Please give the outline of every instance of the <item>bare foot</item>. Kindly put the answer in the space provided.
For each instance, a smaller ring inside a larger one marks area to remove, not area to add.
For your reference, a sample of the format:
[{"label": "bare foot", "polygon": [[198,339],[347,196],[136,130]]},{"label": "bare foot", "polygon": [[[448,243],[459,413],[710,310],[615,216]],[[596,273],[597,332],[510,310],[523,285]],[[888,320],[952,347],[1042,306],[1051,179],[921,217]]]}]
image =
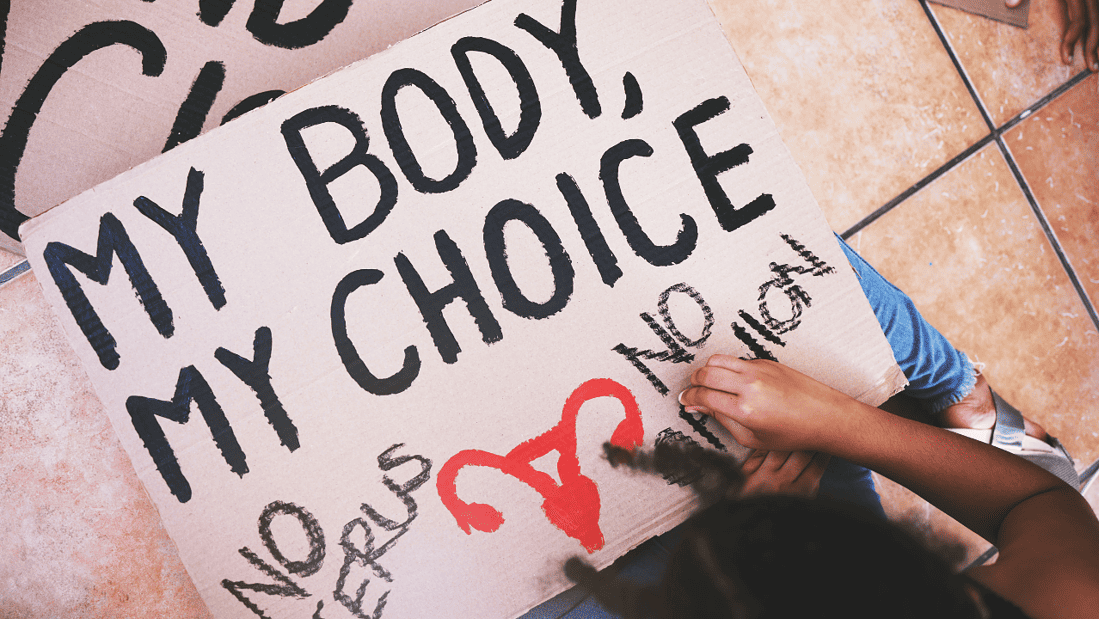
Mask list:
[{"label": "bare foot", "polygon": [[[961,401],[945,409],[938,417],[939,425],[945,428],[991,429],[995,425],[996,416],[994,403],[990,386],[983,375],[978,374],[976,384],[972,392]],[[1024,417],[1025,428],[1026,434],[1045,441],[1048,435],[1042,426]]]}]

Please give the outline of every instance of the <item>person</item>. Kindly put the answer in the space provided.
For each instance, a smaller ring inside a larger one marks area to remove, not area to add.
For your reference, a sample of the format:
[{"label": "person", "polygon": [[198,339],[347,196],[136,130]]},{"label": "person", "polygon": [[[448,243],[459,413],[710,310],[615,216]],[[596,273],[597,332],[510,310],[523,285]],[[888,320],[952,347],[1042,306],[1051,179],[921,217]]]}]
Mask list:
[{"label": "person", "polygon": [[[997,448],[930,425],[900,417],[862,403],[788,367],[766,360],[747,360],[717,354],[691,376],[691,387],[684,391],[680,400],[691,410],[710,414],[747,447],[772,453],[827,453],[873,469],[910,489],[995,545],[1001,553],[996,563],[968,570],[967,579],[976,586],[976,602],[1001,605],[1005,600],[1017,607],[997,606],[1034,619],[1093,616],[1099,606],[1099,521],[1078,490],[1036,465]],[[865,586],[857,581],[846,587],[847,595],[833,594],[838,603],[854,603]],[[825,532],[800,547],[805,551],[829,535]],[[872,568],[886,573],[896,566],[893,560]],[[802,557],[788,551],[783,560],[795,565]],[[787,581],[788,598],[799,586]],[[792,459],[791,455],[777,470],[782,471]],[[809,526],[809,518],[798,519],[802,526]],[[814,575],[802,573],[802,579],[811,581]],[[830,614],[816,603],[817,613]],[[783,530],[795,536],[793,526]]]},{"label": "person", "polygon": [[[837,236],[902,370],[910,380],[905,392],[924,407],[923,423],[864,405],[787,367],[773,362],[716,355],[690,377],[692,386],[679,396],[686,409],[710,415],[754,452],[740,467],[743,480],[740,497],[813,496],[818,493],[830,499],[827,509],[815,504],[797,506],[800,517],[783,516],[793,530],[805,529],[805,518],[848,523],[839,528],[849,533],[864,529],[876,531],[877,539],[903,539],[890,532],[869,468],[901,483],[995,544],[1001,552],[997,563],[971,571],[974,585],[989,591],[994,601],[1010,600],[1033,618],[1066,616],[1099,600],[1099,529],[1093,513],[1074,488],[1039,467],[1000,449],[939,428],[993,428],[998,418],[997,406],[1011,408],[994,394],[980,370],[922,317],[909,297],[885,279]],[[648,542],[616,566],[631,581],[651,584],[674,572],[676,547],[682,547],[696,525],[684,525]],[[564,615],[532,612],[529,617],[563,616],[570,619],[618,616],[597,599],[588,598]],[[1056,443],[1040,425],[1025,418],[1018,428],[1032,438]],[[843,590],[861,600],[870,584]],[[838,505],[857,510],[857,527]],[[1050,597],[1065,596],[1064,602],[1050,603]],[[898,546],[911,555],[911,543]],[[1061,580],[1067,573],[1081,580]]]},{"label": "person", "polygon": [[[1099,72],[1099,0],[1064,0],[1066,20],[1060,47],[1060,53],[1063,64],[1072,65],[1075,48],[1078,41],[1082,45],[1084,64],[1093,72]],[[1023,0],[1005,0],[1006,7],[1013,8],[1019,6]]]},{"label": "person", "polygon": [[[811,616],[934,618],[1033,618],[1092,617],[1099,601],[1099,523],[1081,496],[1064,482],[1035,465],[983,443],[861,404],[775,362],[716,356],[695,375],[696,383],[683,398],[722,420],[745,441],[776,453],[775,447],[827,449],[873,465],[913,488],[1001,547],[1001,558],[994,564],[955,574],[950,563],[899,527],[849,503],[784,494],[764,494],[739,499],[737,463],[721,463],[723,455],[662,445],[639,468],[680,475],[691,462],[701,463],[707,473],[700,485],[713,501],[715,471],[731,491],[681,525],[679,541],[659,582],[654,585],[627,580],[609,570],[598,572],[575,557],[566,564],[566,574],[595,594],[605,612],[627,618],[797,618]],[[633,454],[611,447],[607,451],[613,463],[631,459]]]}]

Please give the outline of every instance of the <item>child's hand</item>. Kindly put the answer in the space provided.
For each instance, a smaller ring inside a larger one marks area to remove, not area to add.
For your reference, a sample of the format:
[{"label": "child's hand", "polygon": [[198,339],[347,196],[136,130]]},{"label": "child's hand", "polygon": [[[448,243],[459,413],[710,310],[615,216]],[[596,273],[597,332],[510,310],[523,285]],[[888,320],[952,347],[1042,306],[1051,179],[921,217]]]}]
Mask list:
[{"label": "child's hand", "polygon": [[680,401],[689,411],[702,412],[712,416],[729,430],[739,443],[749,448],[786,451],[821,451],[839,430],[838,421],[849,421],[837,412],[853,401],[847,396],[791,368],[766,360],[744,360],[724,355],[715,355],[708,360],[706,366],[695,371],[691,377],[691,387],[680,394]]},{"label": "child's hand", "polygon": [[830,458],[827,454],[807,452],[789,452],[757,450],[751,454],[741,467],[746,477],[740,496],[747,497],[763,494],[786,494],[813,498],[816,494]]},{"label": "child's hand", "polygon": [[[1060,54],[1064,64],[1072,65],[1074,51],[1077,41],[1082,43],[1085,65],[1093,71],[1099,71],[1099,0],[1063,0],[1065,8],[1066,20],[1065,28],[1060,48]],[[1021,4],[1022,0],[1005,0],[1005,6],[1013,8]]]}]

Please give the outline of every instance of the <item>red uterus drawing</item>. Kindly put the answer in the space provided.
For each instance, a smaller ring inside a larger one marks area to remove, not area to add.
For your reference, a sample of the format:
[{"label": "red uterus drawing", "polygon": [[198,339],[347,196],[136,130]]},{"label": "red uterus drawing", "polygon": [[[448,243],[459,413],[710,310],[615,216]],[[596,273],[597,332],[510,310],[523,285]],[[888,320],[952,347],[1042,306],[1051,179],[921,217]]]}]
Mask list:
[{"label": "red uterus drawing", "polygon": [[[459,527],[468,535],[472,528],[485,532],[495,532],[505,520],[501,512],[486,504],[464,502],[457,497],[456,476],[464,466],[481,466],[495,468],[529,485],[543,497],[542,509],[550,522],[569,536],[579,541],[590,554],[604,546],[604,537],[599,526],[600,498],[598,488],[592,480],[581,473],[577,454],[576,420],[582,404],[593,399],[607,396],[617,398],[625,408],[625,418],[612,434],[611,443],[629,450],[643,443],[644,434],[640,409],[633,395],[626,387],[611,379],[599,378],[587,381],[574,390],[565,403],[561,420],[555,427],[535,438],[525,441],[503,456],[475,449],[461,451],[447,461],[437,474],[437,487],[441,500],[455,518]],[[532,468],[531,463],[552,451],[559,451],[557,467],[560,485],[550,475]]]}]

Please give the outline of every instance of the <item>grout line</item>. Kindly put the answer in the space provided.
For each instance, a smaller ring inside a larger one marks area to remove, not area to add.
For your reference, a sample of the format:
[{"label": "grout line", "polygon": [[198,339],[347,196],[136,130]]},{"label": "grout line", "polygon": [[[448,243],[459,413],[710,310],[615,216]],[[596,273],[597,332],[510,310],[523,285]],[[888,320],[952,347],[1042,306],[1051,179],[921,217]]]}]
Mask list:
[{"label": "grout line", "polygon": [[944,174],[993,140],[1007,162],[1012,174],[1027,200],[1043,231],[1094,325],[1099,329],[1099,314],[1086,293],[1076,273],[1025,178],[1018,167],[1002,135],[1088,77],[1093,72],[1086,69],[1059,86],[1000,127],[996,127],[945,33],[926,0],[920,0],[920,4],[949,56],[971,97],[989,128],[990,133],[968,149],[910,187],[899,195],[841,234],[845,240],[862,230],[924,187]]},{"label": "grout line", "polygon": [[946,36],[944,31],[930,7],[927,0],[920,0],[921,5],[931,24],[948,54],[957,71],[986,124],[991,131],[996,132],[996,127],[987,109],[978,94],[954,49]]},{"label": "grout line", "polygon": [[1033,194],[1025,178],[1019,169],[1013,156],[1001,136],[997,134],[996,142],[1012,173],[1023,192],[1046,237],[1049,242],[1087,312],[1094,326],[1099,330],[1099,316],[1084,289],[1074,268],[1070,262],[1039,204]]},{"label": "grout line", "polygon": [[1075,86],[1089,77],[1093,73],[1089,70],[1085,69],[1055,89],[1035,103],[997,129],[996,133],[1001,135],[1009,131],[1031,115],[1035,113]]},{"label": "grout line", "polygon": [[0,286],[2,286],[28,271],[30,268],[29,262],[25,260],[6,271],[0,274]]},{"label": "grout line", "polygon": [[919,191],[965,160],[990,143],[996,137],[990,133],[958,155],[918,181],[906,190],[839,235],[845,240],[862,230]]}]

